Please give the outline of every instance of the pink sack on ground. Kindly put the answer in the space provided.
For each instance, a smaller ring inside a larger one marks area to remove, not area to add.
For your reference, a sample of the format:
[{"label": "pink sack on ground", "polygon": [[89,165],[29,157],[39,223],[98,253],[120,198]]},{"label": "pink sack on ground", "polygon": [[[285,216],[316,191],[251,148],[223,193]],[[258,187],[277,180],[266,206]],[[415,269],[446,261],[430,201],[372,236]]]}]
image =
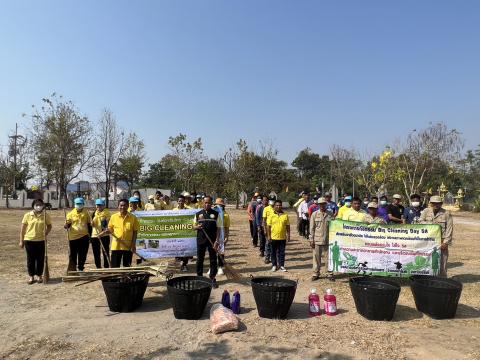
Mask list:
[{"label": "pink sack on ground", "polygon": [[211,327],[213,333],[216,334],[222,333],[228,331],[237,330],[239,326],[239,321],[236,315],[229,309],[220,304],[216,304],[211,307],[210,313],[210,318],[212,326]]}]

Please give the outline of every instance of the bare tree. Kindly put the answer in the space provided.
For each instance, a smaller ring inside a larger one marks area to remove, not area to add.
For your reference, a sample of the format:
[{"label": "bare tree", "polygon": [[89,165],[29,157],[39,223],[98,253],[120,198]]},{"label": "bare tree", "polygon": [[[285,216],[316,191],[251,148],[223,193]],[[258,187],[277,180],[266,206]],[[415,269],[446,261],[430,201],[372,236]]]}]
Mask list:
[{"label": "bare tree", "polygon": [[442,123],[431,124],[431,123],[427,128],[419,131],[415,130],[411,131],[404,143],[399,143],[397,146],[396,166],[397,178],[401,179],[404,188],[404,192],[407,197],[414,193],[418,193],[424,183],[426,175],[434,171],[435,167],[443,163],[454,165],[455,160],[459,159],[461,150],[463,149],[464,143],[460,133],[455,129],[448,129],[446,125]]},{"label": "bare tree", "polygon": [[341,189],[345,192],[352,185],[360,166],[361,166],[361,161],[359,160],[355,150],[351,149],[351,150],[343,148],[337,145],[333,145],[330,149],[331,157],[331,163],[332,167],[331,172],[337,187]]},{"label": "bare tree", "polygon": [[128,184],[129,192],[131,192],[133,185],[139,181],[145,161],[146,154],[144,150],[145,146],[143,141],[138,137],[136,133],[130,133],[125,140],[125,148],[118,161],[118,164],[114,164],[112,171],[114,173],[113,177],[118,179],[125,180]]},{"label": "bare tree", "polygon": [[54,177],[60,191],[59,199],[64,199],[64,204],[68,207],[67,185],[76,178],[87,168],[91,165],[94,154],[94,149],[91,145],[92,129],[88,118],[80,113],[71,101],[67,101],[53,93],[50,97],[42,99],[44,105],[39,109],[34,106],[34,113],[32,117],[32,144],[38,165],[48,173],[53,171]]},{"label": "bare tree", "polygon": [[95,179],[105,185],[103,189],[106,200],[106,205],[108,208],[109,202],[109,191],[113,177],[114,170],[126,148],[126,140],[124,131],[120,129],[115,118],[113,113],[108,109],[104,109],[101,116],[99,124],[97,139],[95,146],[97,156],[95,164],[93,168],[95,170],[92,174]]}]

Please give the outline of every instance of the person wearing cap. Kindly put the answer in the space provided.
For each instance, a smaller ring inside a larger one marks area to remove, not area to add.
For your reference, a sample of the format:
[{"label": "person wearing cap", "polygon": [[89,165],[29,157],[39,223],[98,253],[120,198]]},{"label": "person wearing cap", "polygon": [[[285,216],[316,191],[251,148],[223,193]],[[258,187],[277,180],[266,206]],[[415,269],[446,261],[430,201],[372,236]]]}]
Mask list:
[{"label": "person wearing cap", "polygon": [[325,195],[326,202],[326,207],[327,211],[334,220],[337,217],[339,209],[337,205],[334,201],[330,200],[332,199],[332,196],[330,192],[326,192]]},{"label": "person wearing cap", "polygon": [[45,251],[45,238],[50,232],[52,228],[52,222],[49,214],[45,213],[44,204],[41,199],[35,199],[32,203],[32,211],[27,212],[23,217],[21,226],[19,246],[26,249],[28,280],[28,284],[32,284],[36,281],[42,284],[43,280],[43,276]]},{"label": "person wearing cap", "polygon": [[184,205],[186,209],[192,209],[195,207],[193,207],[191,194],[189,192],[185,192],[184,195],[185,203]]},{"label": "person wearing cap", "polygon": [[389,207],[388,200],[386,195],[382,195],[380,198],[380,203],[378,209],[378,215],[384,219],[387,224],[389,223],[388,209]]},{"label": "person wearing cap", "polygon": [[154,202],[155,208],[156,210],[160,210],[162,209],[163,197],[162,192],[158,190],[157,190],[155,194],[155,198]]},{"label": "person wearing cap", "polygon": [[312,214],[319,209],[318,201],[319,197],[318,195],[314,195],[313,200],[313,202],[309,205],[308,210],[308,214],[310,220]]},{"label": "person wearing cap", "polygon": [[303,191],[299,194],[299,198],[297,201],[293,206],[293,209],[294,207],[297,218],[297,229],[298,235],[302,236],[301,235],[301,218],[299,214],[299,208],[301,204],[305,201],[303,197],[304,191]]},{"label": "person wearing cap", "polygon": [[[266,233],[263,224],[263,213],[266,207],[268,207],[268,197],[264,195],[262,198],[262,202],[256,206],[255,218],[255,222],[257,226],[257,231],[259,242],[260,257],[266,257],[265,253],[266,251]],[[270,258],[270,254],[268,252],[268,259]]]},{"label": "person wearing cap", "polygon": [[155,205],[155,199],[154,195],[149,195],[148,198],[148,202],[149,203],[145,204],[144,210],[147,211],[157,210],[156,206]]},{"label": "person wearing cap", "polygon": [[142,211],[144,205],[141,199],[141,195],[139,191],[137,190],[136,189],[133,193],[133,197],[134,197],[138,200],[137,203],[137,211]]},{"label": "person wearing cap", "polygon": [[203,209],[203,201],[202,196],[201,194],[197,194],[196,197],[196,202],[194,208],[199,209]]},{"label": "person wearing cap", "polygon": [[262,225],[266,236],[265,255],[265,263],[268,263],[267,264],[271,262],[272,246],[271,240],[268,235],[267,227],[267,223],[269,218],[274,212],[274,206],[276,198],[272,196],[268,200],[268,206],[264,207],[264,209],[262,213]]},{"label": "person wearing cap", "polygon": [[164,195],[163,197],[163,201],[162,201],[160,209],[163,210],[172,210],[174,207],[170,200],[170,197],[168,195]]},{"label": "person wearing cap", "polygon": [[[310,245],[313,251],[313,274],[311,280],[314,281],[320,278],[322,254],[328,255],[328,222],[334,219],[327,211],[327,201],[324,197],[320,197],[317,201],[320,208],[313,213],[310,219],[310,238],[309,236]],[[333,281],[333,274],[329,271],[329,276]]]},{"label": "person wearing cap", "polygon": [[343,220],[344,217],[347,212],[351,209],[352,201],[352,196],[346,196],[344,199],[343,205],[339,208],[337,216],[337,218]]},{"label": "person wearing cap", "polygon": [[309,216],[308,211],[310,198],[310,194],[306,191],[303,196],[304,202],[302,202],[298,209],[298,212],[301,224],[300,227],[301,236],[308,238],[309,228]]},{"label": "person wearing cap", "polygon": [[[222,275],[224,274],[223,270],[224,264],[225,250],[225,246],[229,239],[230,216],[225,210],[225,201],[221,198],[217,198],[215,201],[215,205],[214,209],[219,213],[223,214],[223,241],[219,241],[224,245],[219,247],[219,252],[217,255],[218,270],[217,274]],[[202,203],[203,205],[203,200]]]},{"label": "person wearing cap", "polygon": [[92,215],[92,231],[91,238],[92,250],[94,257],[94,261],[97,268],[101,268],[101,253],[103,253],[103,260],[104,268],[109,268],[109,260],[108,260],[110,248],[110,236],[101,236],[99,239],[99,234],[103,232],[107,229],[109,220],[111,216],[109,210],[105,206],[105,200],[101,199],[96,199],[95,203],[96,209]]},{"label": "person wearing cap", "polygon": [[219,287],[216,281],[217,269],[217,251],[222,245],[220,237],[220,228],[218,212],[212,209],[212,199],[210,196],[206,196],[204,200],[204,209],[203,209],[195,214],[194,229],[197,229],[197,259],[196,266],[197,276],[203,276],[203,268],[206,251],[208,250],[209,255],[210,269],[209,276],[215,289]]},{"label": "person wearing cap", "polygon": [[66,221],[64,227],[68,231],[68,235],[70,252],[70,261],[76,266],[79,271],[83,271],[87,256],[89,247],[89,236],[92,225],[92,221],[90,215],[86,209],[84,209],[85,202],[82,197],[79,197],[73,200],[75,208],[69,212],[66,217]]},{"label": "person wearing cap", "polygon": [[112,234],[111,255],[111,267],[118,268],[123,264],[123,267],[130,267],[132,262],[133,254],[136,250],[136,241],[139,228],[139,222],[136,216],[128,211],[129,200],[123,199],[118,202],[118,208],[119,212],[112,215],[108,224],[106,234]]},{"label": "person wearing cap", "polygon": [[402,196],[398,194],[394,194],[393,197],[393,201],[388,208],[388,211],[389,223],[401,224],[404,223],[403,218],[404,211],[404,207],[400,204],[402,197]]},{"label": "person wearing cap", "polygon": [[286,243],[290,241],[290,224],[288,215],[282,209],[282,200],[276,200],[274,204],[274,212],[268,217],[267,224],[267,229],[268,239],[270,239],[272,247],[271,259],[272,265],[272,273],[279,269],[284,272],[287,272],[285,265],[285,253]]},{"label": "person wearing cap", "polygon": [[128,203],[129,203],[128,210],[129,213],[132,213],[138,210],[140,210],[139,205],[139,198],[134,196],[133,196],[129,198]]},{"label": "person wearing cap", "polygon": [[421,205],[420,199],[420,195],[416,194],[412,194],[410,197],[410,206],[405,209],[404,212],[404,223],[409,224],[415,224],[419,222],[420,217],[422,210],[423,212],[423,208]]},{"label": "person wearing cap", "polygon": [[352,200],[352,204],[350,209],[344,213],[344,214],[342,219],[346,221],[359,222],[364,222],[366,214],[366,212],[365,211],[361,209],[361,199],[355,196]]},{"label": "person wearing cap", "polygon": [[256,191],[247,207],[247,212],[249,220],[251,239],[252,237],[252,243],[254,247],[258,247],[258,235],[255,220],[256,207],[259,203],[256,199],[261,195],[257,192]]},{"label": "person wearing cap", "polygon": [[364,222],[370,224],[386,224],[386,222],[378,213],[378,204],[374,202],[370,202],[367,207],[368,214],[366,214],[364,218]]},{"label": "person wearing cap", "polygon": [[419,222],[425,224],[438,224],[442,227],[441,243],[440,250],[441,248],[440,261],[440,277],[447,277],[447,264],[449,253],[449,247],[452,243],[453,233],[453,220],[450,212],[446,210],[442,207],[443,202],[440,196],[432,196],[430,199],[430,206],[422,211]]}]

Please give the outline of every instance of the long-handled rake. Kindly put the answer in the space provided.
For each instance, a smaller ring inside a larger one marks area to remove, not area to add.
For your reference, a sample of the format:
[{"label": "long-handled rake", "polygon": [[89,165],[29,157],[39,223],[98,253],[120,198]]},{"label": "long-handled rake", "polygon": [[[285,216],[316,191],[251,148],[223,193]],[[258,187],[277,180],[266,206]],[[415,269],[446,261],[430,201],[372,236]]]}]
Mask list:
[{"label": "long-handled rake", "polygon": [[49,280],[50,279],[48,263],[48,248],[47,244],[46,227],[47,227],[46,220],[46,209],[44,209],[44,214],[43,218],[44,222],[44,231],[45,251],[44,261],[43,278],[43,283],[46,284]]},{"label": "long-handled rake", "polygon": [[[68,253],[69,260],[67,268],[67,276],[70,271],[76,271],[76,266],[74,262],[71,257],[70,244],[70,238],[69,234],[70,230],[68,227],[67,230],[68,250],[69,248]],[[67,221],[67,218],[66,211],[64,208],[64,213],[65,221]]]}]

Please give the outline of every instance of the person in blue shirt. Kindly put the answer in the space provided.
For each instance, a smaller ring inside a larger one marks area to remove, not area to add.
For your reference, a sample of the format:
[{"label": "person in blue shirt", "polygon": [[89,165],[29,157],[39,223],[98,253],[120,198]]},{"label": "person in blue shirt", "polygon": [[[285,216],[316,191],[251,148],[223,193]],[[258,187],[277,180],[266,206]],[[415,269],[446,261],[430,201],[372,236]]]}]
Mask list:
[{"label": "person in blue shirt", "polygon": [[410,197],[410,206],[405,209],[404,212],[404,223],[409,224],[414,224],[419,223],[420,215],[424,208],[421,205],[420,199],[421,199],[420,195],[416,194],[412,194]]},{"label": "person in blue shirt", "polygon": [[335,202],[331,200],[332,198],[332,196],[330,192],[326,192],[324,196],[327,202],[326,206],[327,212],[332,218],[335,218],[337,216],[339,208]]},{"label": "person in blue shirt", "polygon": [[268,249],[266,249],[266,235],[263,226],[263,212],[266,206],[268,206],[269,201],[268,197],[264,195],[262,198],[262,202],[256,206],[255,215],[255,223],[257,227],[257,232],[259,241],[260,251],[260,256],[263,257],[265,256],[266,251],[268,259],[270,255]]},{"label": "person in blue shirt", "polygon": [[380,203],[378,209],[378,216],[382,217],[385,221],[387,224],[391,222],[390,221],[388,214],[388,203],[387,196],[384,195],[380,197]]}]

